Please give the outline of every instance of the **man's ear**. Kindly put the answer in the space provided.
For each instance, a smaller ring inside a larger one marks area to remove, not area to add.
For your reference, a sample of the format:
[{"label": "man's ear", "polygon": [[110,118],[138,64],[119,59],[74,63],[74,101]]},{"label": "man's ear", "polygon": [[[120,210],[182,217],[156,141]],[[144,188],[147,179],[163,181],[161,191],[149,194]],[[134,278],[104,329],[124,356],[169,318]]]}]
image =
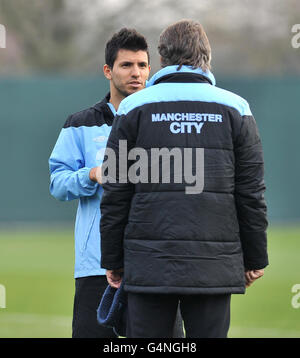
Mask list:
[{"label": "man's ear", "polygon": [[103,67],[103,72],[105,77],[109,80],[111,80],[112,79],[111,70],[110,66],[106,64]]}]

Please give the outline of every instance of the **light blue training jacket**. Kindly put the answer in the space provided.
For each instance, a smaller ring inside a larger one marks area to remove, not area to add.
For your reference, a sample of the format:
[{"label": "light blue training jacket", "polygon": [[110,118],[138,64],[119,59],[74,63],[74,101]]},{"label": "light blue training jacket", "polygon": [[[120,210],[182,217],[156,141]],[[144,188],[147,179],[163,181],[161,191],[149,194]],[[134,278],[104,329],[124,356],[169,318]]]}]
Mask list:
[{"label": "light blue training jacket", "polygon": [[114,107],[109,102],[109,93],[103,100],[92,107],[69,116],[65,124],[60,133],[57,141],[49,159],[50,176],[50,192],[56,198],[62,201],[67,201],[79,199],[75,225],[75,263],[74,276],[75,278],[99,275],[105,275],[105,270],[100,267],[101,254],[99,222],[100,224],[100,202],[103,191],[102,186],[89,179],[89,173],[91,168],[98,166],[102,164],[107,141],[110,133],[115,111]]}]

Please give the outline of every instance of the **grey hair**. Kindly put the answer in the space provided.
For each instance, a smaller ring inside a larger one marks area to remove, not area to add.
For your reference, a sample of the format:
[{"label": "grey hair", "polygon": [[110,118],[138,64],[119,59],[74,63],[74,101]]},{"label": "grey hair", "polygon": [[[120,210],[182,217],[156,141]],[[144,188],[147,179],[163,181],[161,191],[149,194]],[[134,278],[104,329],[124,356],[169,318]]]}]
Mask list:
[{"label": "grey hair", "polygon": [[181,20],[167,27],[161,34],[159,40],[158,50],[161,57],[161,63],[162,67],[173,65],[178,65],[180,70],[182,65],[186,65],[191,66],[195,69],[200,67],[204,71],[211,70],[211,48],[206,34],[201,24],[198,22],[191,20]]}]

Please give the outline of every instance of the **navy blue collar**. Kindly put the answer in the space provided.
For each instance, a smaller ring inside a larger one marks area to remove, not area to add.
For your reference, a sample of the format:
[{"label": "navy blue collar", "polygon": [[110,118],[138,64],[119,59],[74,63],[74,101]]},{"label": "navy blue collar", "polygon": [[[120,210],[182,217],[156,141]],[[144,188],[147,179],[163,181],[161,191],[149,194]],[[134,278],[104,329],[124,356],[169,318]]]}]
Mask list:
[{"label": "navy blue collar", "polygon": [[103,118],[108,125],[110,126],[112,125],[115,114],[109,106],[108,104],[110,99],[110,93],[108,93],[103,100],[97,103],[93,106],[94,109],[102,114],[103,114]]}]

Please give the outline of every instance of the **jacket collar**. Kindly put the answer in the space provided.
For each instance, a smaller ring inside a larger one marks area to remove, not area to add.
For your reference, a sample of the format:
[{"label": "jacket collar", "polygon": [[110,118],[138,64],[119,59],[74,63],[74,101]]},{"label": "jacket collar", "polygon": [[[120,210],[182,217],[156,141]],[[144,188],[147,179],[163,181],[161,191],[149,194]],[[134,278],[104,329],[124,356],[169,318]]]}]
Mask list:
[{"label": "jacket collar", "polygon": [[[216,85],[216,81],[214,75],[209,71],[204,72],[201,68],[194,69],[190,66],[183,65],[180,70],[177,70],[178,66],[176,65],[172,66],[168,66],[163,68],[155,74],[152,77],[147,83],[147,87],[151,86],[164,81],[169,82],[171,77],[173,82],[194,82],[192,81],[188,81],[188,77],[193,78],[191,77],[198,78],[200,82],[208,82],[213,85]],[[179,77],[175,75],[180,74]],[[174,79],[177,77],[177,80]],[[201,80],[202,77],[202,81]]]},{"label": "jacket collar", "polygon": [[114,115],[108,105],[108,103],[110,99],[110,93],[108,93],[103,99],[103,100],[97,103],[93,106],[94,109],[102,114],[105,121],[108,125],[112,125],[113,119],[114,119]]}]

